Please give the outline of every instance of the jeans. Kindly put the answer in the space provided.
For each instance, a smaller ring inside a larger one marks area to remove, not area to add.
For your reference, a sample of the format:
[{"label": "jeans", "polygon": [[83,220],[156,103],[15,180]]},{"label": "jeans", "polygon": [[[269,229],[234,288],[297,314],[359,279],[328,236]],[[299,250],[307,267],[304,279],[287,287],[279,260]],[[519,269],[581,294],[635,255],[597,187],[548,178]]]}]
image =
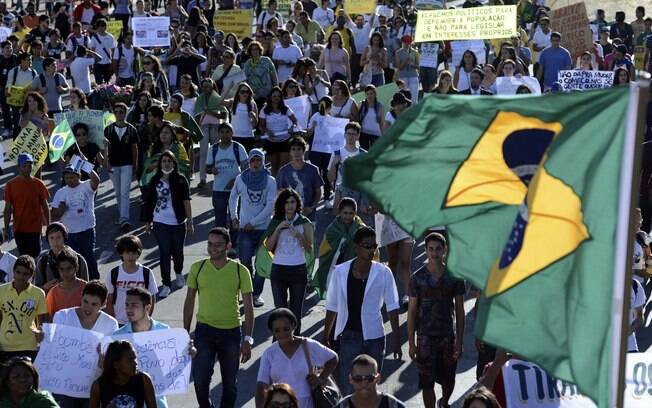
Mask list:
[{"label": "jeans", "polygon": [[[319,168],[319,172],[324,182],[324,198],[328,199],[333,189],[327,175],[328,171],[328,167],[330,160],[331,153],[316,152],[310,151],[309,154],[309,158],[311,163]],[[311,206],[316,207],[317,203],[311,203]],[[305,201],[303,205],[306,205]]]},{"label": "jeans", "polygon": [[197,401],[200,408],[208,408],[213,407],[210,397],[210,385],[216,358],[219,362],[222,382],[222,394],[220,408],[231,408],[235,406],[237,394],[237,374],[239,367],[241,335],[240,327],[229,329],[220,329],[198,322],[195,329],[194,343],[198,353],[193,360],[192,367],[192,373]]},{"label": "jeans", "polygon": [[262,293],[265,281],[265,278],[261,277],[256,274],[252,264],[252,261],[265,230],[256,230],[248,231],[240,230],[238,237],[238,256],[241,263],[249,270],[252,275],[253,287],[253,296],[258,297]]},{"label": "jeans", "polygon": [[20,255],[31,255],[35,260],[41,251],[41,233],[15,232],[14,235],[18,251]]},{"label": "jeans", "polygon": [[229,228],[229,222],[228,205],[230,193],[227,191],[213,191],[212,196],[212,204],[214,209],[215,225],[217,227],[222,227]]},{"label": "jeans", "polygon": [[129,197],[130,190],[133,173],[133,165],[125,165],[123,166],[118,166],[112,167],[112,171],[110,175],[116,194],[119,212],[119,220],[121,223],[129,221],[129,208],[130,204]]},{"label": "jeans", "polygon": [[218,132],[218,124],[207,124],[200,126],[204,136],[200,141],[200,150],[199,165],[200,181],[205,182],[207,177],[206,168],[206,164],[209,148],[210,146],[219,141]]},{"label": "jeans", "polygon": [[[289,266],[283,265],[272,264],[271,275],[271,284],[274,303],[275,307],[289,308],[295,315],[297,319],[297,326],[295,330],[295,335],[300,335],[301,331],[301,322],[303,302],[307,283],[307,269],[305,264]],[[288,291],[289,293],[289,303],[288,300]]]},{"label": "jeans", "polygon": [[353,359],[361,354],[366,354],[375,359],[378,365],[378,373],[381,373],[383,363],[385,344],[385,336],[375,339],[364,340],[361,332],[350,331],[345,329],[338,338],[340,346],[339,353],[339,363],[336,371],[339,385],[343,395],[347,395],[353,392],[348,380],[348,376],[351,371]]},{"label": "jeans", "polygon": [[96,259],[94,253],[96,238],[95,228],[91,228],[77,233],[69,233],[67,242],[70,247],[84,257],[88,266],[89,280],[100,278]]},{"label": "jeans", "polygon": [[172,258],[174,265],[174,270],[177,275],[181,275],[183,270],[184,256],[183,252],[186,233],[186,228],[184,224],[174,225],[170,225],[157,222],[153,222],[153,232],[159,248],[160,268],[162,284],[169,287],[171,283],[170,259]]},{"label": "jeans", "polygon": [[54,398],[57,402],[61,408],[88,408],[90,400],[87,398],[76,398],[64,395],[58,394],[53,394]]}]

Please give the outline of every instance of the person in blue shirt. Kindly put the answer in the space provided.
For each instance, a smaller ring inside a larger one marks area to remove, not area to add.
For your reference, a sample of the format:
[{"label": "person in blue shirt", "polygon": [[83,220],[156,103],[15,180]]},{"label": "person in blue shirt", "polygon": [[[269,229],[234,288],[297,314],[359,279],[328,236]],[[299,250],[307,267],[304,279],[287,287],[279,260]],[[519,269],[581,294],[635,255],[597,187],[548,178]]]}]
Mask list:
[{"label": "person in blue shirt", "polygon": [[543,81],[543,87],[544,91],[550,90],[558,79],[558,72],[561,70],[567,70],[572,68],[572,60],[569,51],[561,46],[562,35],[558,32],[553,32],[550,37],[551,46],[543,50],[539,56],[539,67],[536,76],[539,81]]},{"label": "person in blue shirt", "polygon": [[[113,335],[128,334],[153,330],[163,330],[171,328],[167,324],[158,321],[150,317],[150,312],[153,302],[152,295],[145,288],[139,287],[135,287],[128,290],[126,296],[126,311],[129,322],[113,333]],[[158,394],[156,397],[157,404],[157,408],[168,408],[166,397]],[[191,339],[189,346],[189,353],[191,357],[195,357],[196,351]]]}]

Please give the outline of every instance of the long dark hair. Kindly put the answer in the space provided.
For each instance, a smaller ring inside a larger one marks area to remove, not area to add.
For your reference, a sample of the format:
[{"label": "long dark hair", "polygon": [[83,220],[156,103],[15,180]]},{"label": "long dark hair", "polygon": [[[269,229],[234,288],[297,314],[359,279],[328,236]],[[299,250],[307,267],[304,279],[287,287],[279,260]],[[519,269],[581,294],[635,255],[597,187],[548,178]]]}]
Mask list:
[{"label": "long dark hair", "polygon": [[[137,94],[137,95],[134,106],[133,105],[132,111],[134,115],[146,114],[150,106],[152,106],[152,96],[150,92],[148,91],[142,91]],[[147,98],[147,105],[143,111],[140,107],[139,102],[139,101],[143,96]]]},{"label": "long dark hair", "polygon": [[39,110],[44,113],[47,113],[48,110],[47,103],[43,96],[37,92],[31,91],[27,93],[23,107],[21,111],[21,114],[27,113],[29,110],[28,103],[28,99],[31,97],[36,100]]},{"label": "long dark hair", "polygon": [[290,77],[283,82],[282,94],[283,98],[287,98],[288,85],[292,84],[296,85],[297,92],[297,96],[302,96],[303,92],[299,84],[296,79]]},{"label": "long dark hair", "polygon": [[86,96],[82,90],[78,88],[71,88],[70,91],[71,95],[72,93],[76,94],[80,101],[79,105],[79,109],[88,109],[88,104]]},{"label": "long dark hair", "polygon": [[296,395],[294,391],[288,384],[282,383],[277,383],[271,385],[267,390],[267,392],[263,408],[270,408],[272,399],[275,394],[282,394],[288,396],[292,405],[292,408],[299,408],[298,401]]},{"label": "long dark hair", "polygon": [[[336,35],[339,36],[340,40],[339,47],[341,49],[344,47],[342,35],[337,31],[333,31],[329,36],[327,42],[326,48],[329,49],[331,49],[331,41],[332,37]],[[382,44],[382,40],[381,38],[381,42]]]},{"label": "long dark hair", "polygon": [[[149,54],[144,57],[144,58],[148,58],[153,62],[152,66],[156,68],[152,71],[157,73],[162,73],[163,71],[162,65],[159,59],[159,58],[154,55]],[[155,81],[156,83],[156,77],[155,79],[154,83]]]},{"label": "long dark hair", "polygon": [[160,136],[160,131],[161,131],[165,128],[166,128],[170,129],[172,136],[172,140],[171,144],[178,142],[178,138],[177,138],[175,126],[168,122],[164,122],[164,123],[159,132],[159,137],[153,142],[152,149],[152,154],[159,153],[163,148],[162,141],[161,143]]},{"label": "long dark hair", "polygon": [[115,376],[115,363],[119,361],[127,351],[134,351],[133,347],[129,341],[121,340],[117,340],[110,343],[105,354],[103,364],[103,370],[98,380],[101,383],[112,383]]},{"label": "long dark hair", "polygon": [[619,76],[620,72],[624,72],[626,73],[629,80],[630,82],[631,80],[630,74],[629,72],[626,68],[622,67],[619,67],[614,70],[614,74],[613,85],[611,86],[618,86],[623,84],[619,82]]},{"label": "long dark hair", "polygon": [[273,218],[280,221],[285,220],[285,204],[289,198],[295,198],[296,202],[297,202],[296,213],[301,213],[302,209],[302,201],[301,197],[296,190],[290,188],[286,188],[279,191],[274,204],[274,214]]},{"label": "long dark hair", "polygon": [[263,110],[268,115],[272,113],[272,96],[275,91],[281,94],[280,100],[278,106],[279,104],[279,109],[283,115],[287,115],[288,108],[285,104],[283,97],[283,92],[280,87],[276,86],[271,89],[271,90],[267,98],[267,100]]},{"label": "long dark hair", "polygon": [[169,175],[169,184],[171,185],[180,177],[186,177],[179,173],[178,168],[178,161],[174,154],[170,150],[166,150],[161,153],[159,158],[157,162],[157,171],[151,179],[149,183],[149,187],[145,190],[151,193],[156,193],[156,187],[163,175],[161,168],[162,168],[161,163],[163,158],[166,157],[170,158],[172,161],[174,166],[174,170]]},{"label": "long dark hair", "polygon": [[[225,36],[224,44],[228,46],[232,49],[235,54],[238,54],[241,50],[240,44],[238,38],[233,32],[228,32]],[[235,43],[233,47],[230,45],[227,40],[229,37],[233,37],[235,39]]]},{"label": "long dark hair", "polygon": [[255,101],[253,99],[253,91],[249,85],[245,82],[243,82],[238,85],[234,99],[232,103],[231,110],[232,115],[235,115],[237,110],[237,105],[241,103],[239,100],[239,93],[242,88],[245,88],[249,93],[246,104],[249,113],[252,111],[255,105]]},{"label": "long dark hair", "polygon": [[478,64],[477,56],[475,54],[472,50],[467,50],[469,49],[465,50],[463,54],[459,64],[458,63],[458,67],[463,68],[461,69],[465,68],[464,59],[465,55],[467,55],[467,53],[471,54],[473,58],[472,64],[472,68],[475,68]]},{"label": "long dark hair", "polygon": [[9,381],[10,375],[13,370],[18,367],[23,367],[32,373],[33,381],[33,389],[38,391],[39,385],[39,376],[38,372],[30,360],[25,358],[15,357],[10,359],[7,366],[2,370],[2,375],[0,381],[0,395],[6,395],[10,393],[9,385]]}]

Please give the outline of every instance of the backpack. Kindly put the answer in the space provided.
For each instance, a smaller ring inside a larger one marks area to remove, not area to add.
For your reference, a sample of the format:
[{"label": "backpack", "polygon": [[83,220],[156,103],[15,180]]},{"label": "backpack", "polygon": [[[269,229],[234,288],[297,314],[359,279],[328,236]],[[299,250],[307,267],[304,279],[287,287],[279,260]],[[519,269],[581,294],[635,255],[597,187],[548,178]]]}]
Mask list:
[{"label": "backpack", "polygon": [[[13,68],[13,76],[12,85],[15,85],[17,78],[18,69],[21,67],[17,66]],[[32,75],[32,79],[34,79],[36,76],[37,75],[35,70],[31,68],[30,67],[30,71]]]},{"label": "backpack", "polygon": [[[46,81],[45,77],[43,73],[42,72],[39,76],[41,84],[42,87],[46,87]],[[60,86],[60,79],[56,72],[55,72],[54,76],[55,82],[55,86],[58,87]]]},{"label": "backpack", "polygon": [[[77,38],[76,38],[73,33],[70,38],[71,43],[72,41],[73,47],[73,56],[76,56],[75,53],[79,45],[78,42]],[[83,40],[83,44],[86,48],[88,45],[88,38],[86,35],[82,35]]]},{"label": "backpack", "polygon": [[[240,167],[241,162],[240,157],[239,148],[240,144],[234,141],[232,141],[232,147],[233,151],[236,161],[238,167]],[[219,142],[212,145],[211,150],[214,163],[215,162],[215,158],[219,148]]]},{"label": "backpack", "polygon": [[[198,278],[207,260],[208,259],[204,259],[201,263],[199,269],[195,278],[195,282],[197,287],[197,291],[199,292]],[[240,263],[235,261],[234,262],[236,263],[238,280],[238,289],[242,288],[241,287],[240,268]]]},{"label": "backpack", "polygon": [[[117,290],[116,288],[119,271],[119,266],[115,266],[110,272],[110,282],[114,290],[115,296],[112,296],[112,304],[115,305],[117,297]],[[144,284],[146,289],[149,290],[149,282],[151,269],[143,265],[142,266],[143,270]]]},{"label": "backpack", "polygon": [[93,36],[101,46],[102,50],[103,49],[109,60],[109,62],[112,58],[110,52],[104,47],[100,38],[98,34],[96,33],[92,33]]}]

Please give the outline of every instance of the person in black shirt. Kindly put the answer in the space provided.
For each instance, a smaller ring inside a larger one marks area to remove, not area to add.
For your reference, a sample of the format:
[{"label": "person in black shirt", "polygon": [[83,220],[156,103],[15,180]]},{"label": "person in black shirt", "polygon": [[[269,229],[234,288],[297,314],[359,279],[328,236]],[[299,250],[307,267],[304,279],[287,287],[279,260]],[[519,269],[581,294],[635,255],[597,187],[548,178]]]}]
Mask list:
[{"label": "person in black shirt", "polygon": [[13,127],[12,112],[10,107],[6,102],[6,95],[7,73],[13,68],[18,65],[17,57],[13,52],[13,47],[9,41],[3,41],[0,45],[2,49],[2,53],[0,56],[0,104],[2,109],[3,121],[5,129],[2,135],[4,137],[12,136]]},{"label": "person in black shirt", "polygon": [[50,20],[47,15],[41,15],[39,18],[39,25],[30,31],[26,37],[25,40],[26,43],[30,44],[36,40],[39,40],[42,44],[46,44],[47,42],[50,30],[49,26]]},{"label": "person in black shirt", "polygon": [[[99,172],[100,166],[104,159],[104,156],[100,147],[95,143],[89,140],[89,127],[84,123],[77,123],[72,127],[72,131],[76,139],[77,143],[73,145],[65,152],[64,157],[65,162],[68,163],[73,155],[78,155],[83,159],[93,164],[95,172]],[[81,177],[81,181],[89,180],[89,174],[82,172]]]},{"label": "person in black shirt", "polygon": [[170,57],[168,57],[165,63],[169,65],[177,65],[177,84],[179,84],[181,76],[185,74],[190,75],[194,84],[199,84],[199,78],[198,67],[207,60],[205,56],[201,55],[192,45],[190,41],[184,41]]}]

